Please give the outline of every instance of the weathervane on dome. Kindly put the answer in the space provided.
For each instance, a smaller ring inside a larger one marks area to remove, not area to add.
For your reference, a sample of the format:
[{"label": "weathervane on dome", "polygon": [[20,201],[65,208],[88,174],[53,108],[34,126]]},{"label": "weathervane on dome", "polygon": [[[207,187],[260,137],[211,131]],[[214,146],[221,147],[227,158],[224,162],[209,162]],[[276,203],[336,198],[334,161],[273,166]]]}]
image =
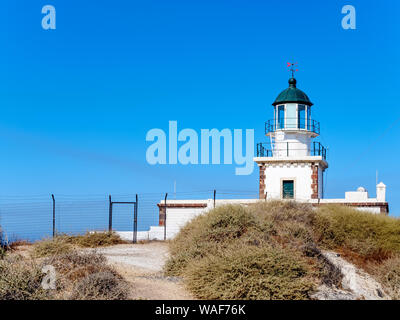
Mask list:
[{"label": "weathervane on dome", "polygon": [[288,70],[291,72],[292,76],[293,79],[294,77],[294,73],[298,71],[297,67],[298,65],[298,64],[296,61],[295,63],[287,62],[287,67],[291,69]]}]

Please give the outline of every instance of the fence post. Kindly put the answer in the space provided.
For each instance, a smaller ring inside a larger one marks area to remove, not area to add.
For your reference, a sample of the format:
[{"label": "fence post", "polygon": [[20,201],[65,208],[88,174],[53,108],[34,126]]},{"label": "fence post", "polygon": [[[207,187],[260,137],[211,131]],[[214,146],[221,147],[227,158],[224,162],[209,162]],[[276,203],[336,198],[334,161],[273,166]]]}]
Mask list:
[{"label": "fence post", "polygon": [[216,190],[214,189],[213,197],[213,201],[214,207],[215,209],[216,203]]},{"label": "fence post", "polygon": [[164,209],[165,207],[164,212],[164,242],[166,239],[166,230],[167,214],[167,199],[168,193],[165,194],[165,199],[164,204],[165,202]]},{"label": "fence post", "polygon": [[109,225],[108,229],[110,233],[112,230],[112,199],[110,194],[109,196]]},{"label": "fence post", "polygon": [[133,243],[137,243],[137,225],[138,207],[138,196],[136,193],[136,196],[134,208],[134,222],[133,239]]},{"label": "fence post", "polygon": [[52,212],[52,235],[54,239],[56,233],[55,230],[55,199],[54,194],[51,195],[52,199],[52,205],[53,203]]}]

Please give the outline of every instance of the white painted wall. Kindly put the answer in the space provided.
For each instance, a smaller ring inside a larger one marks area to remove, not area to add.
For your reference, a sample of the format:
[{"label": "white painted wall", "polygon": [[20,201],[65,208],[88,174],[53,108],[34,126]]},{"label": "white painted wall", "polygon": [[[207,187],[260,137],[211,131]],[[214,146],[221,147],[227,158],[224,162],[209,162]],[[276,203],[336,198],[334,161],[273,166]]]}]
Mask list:
[{"label": "white painted wall", "polygon": [[311,176],[312,172],[310,163],[267,163],[265,171],[265,183],[267,195],[267,199],[280,199],[281,197],[282,180],[291,180],[291,179],[295,180],[294,188],[295,196],[295,200],[302,200],[311,199],[312,190],[311,189],[311,182],[312,184]]},{"label": "white painted wall", "polygon": [[204,212],[209,210],[209,207],[205,208],[167,208],[167,214],[166,227],[168,238],[175,236],[179,232],[180,228],[186,224],[186,223],[200,214],[204,213]]},{"label": "white painted wall", "polygon": [[347,191],[349,192],[345,192],[345,199],[349,201],[360,202],[362,202],[368,200],[368,193],[366,190],[365,192],[361,191]]},{"label": "white painted wall", "polygon": [[310,149],[311,139],[309,133],[305,132],[297,132],[277,131],[275,135],[275,143],[274,147],[273,156],[279,158],[292,158],[308,156],[310,155]]}]

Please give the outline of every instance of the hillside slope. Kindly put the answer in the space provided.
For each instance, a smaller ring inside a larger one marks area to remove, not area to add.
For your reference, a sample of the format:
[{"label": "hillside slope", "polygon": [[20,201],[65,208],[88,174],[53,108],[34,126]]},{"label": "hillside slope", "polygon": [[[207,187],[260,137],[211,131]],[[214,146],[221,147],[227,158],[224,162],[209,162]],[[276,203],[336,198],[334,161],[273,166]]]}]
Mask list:
[{"label": "hillside slope", "polygon": [[[316,209],[306,204],[275,201],[277,202],[262,202],[248,207],[238,206],[229,206],[219,207],[204,215],[198,217],[187,224],[170,244],[170,257],[165,266],[166,274],[173,276],[182,276],[188,289],[199,299],[309,299],[322,298],[317,294],[322,287],[334,293],[349,293],[348,298],[366,299],[386,297],[398,299],[400,291],[400,220],[362,212],[339,206],[326,206]],[[348,262],[363,270],[354,274],[370,274],[372,295],[351,292],[351,287],[346,287],[346,275],[340,267],[325,254],[325,250],[334,251]],[[337,294],[338,298],[346,298]]]}]

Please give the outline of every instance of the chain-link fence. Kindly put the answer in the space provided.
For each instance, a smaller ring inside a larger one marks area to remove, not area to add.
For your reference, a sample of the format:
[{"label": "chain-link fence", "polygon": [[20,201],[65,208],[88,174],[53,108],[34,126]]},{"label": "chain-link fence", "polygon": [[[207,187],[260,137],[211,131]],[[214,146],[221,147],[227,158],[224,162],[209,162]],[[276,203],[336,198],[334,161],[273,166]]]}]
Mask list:
[{"label": "chain-link fence", "polygon": [[124,194],[71,195],[55,194],[53,199],[52,195],[22,196],[6,196],[0,197],[0,227],[3,232],[5,241],[11,242],[21,240],[33,241],[45,238],[49,238],[57,234],[81,234],[87,232],[112,230],[122,232],[133,232],[132,240],[135,240],[135,231],[147,231],[150,227],[159,225],[160,211],[157,204],[164,204],[170,200],[190,200],[223,199],[258,199],[258,191],[230,190],[202,190],[204,191],[179,192]]}]

